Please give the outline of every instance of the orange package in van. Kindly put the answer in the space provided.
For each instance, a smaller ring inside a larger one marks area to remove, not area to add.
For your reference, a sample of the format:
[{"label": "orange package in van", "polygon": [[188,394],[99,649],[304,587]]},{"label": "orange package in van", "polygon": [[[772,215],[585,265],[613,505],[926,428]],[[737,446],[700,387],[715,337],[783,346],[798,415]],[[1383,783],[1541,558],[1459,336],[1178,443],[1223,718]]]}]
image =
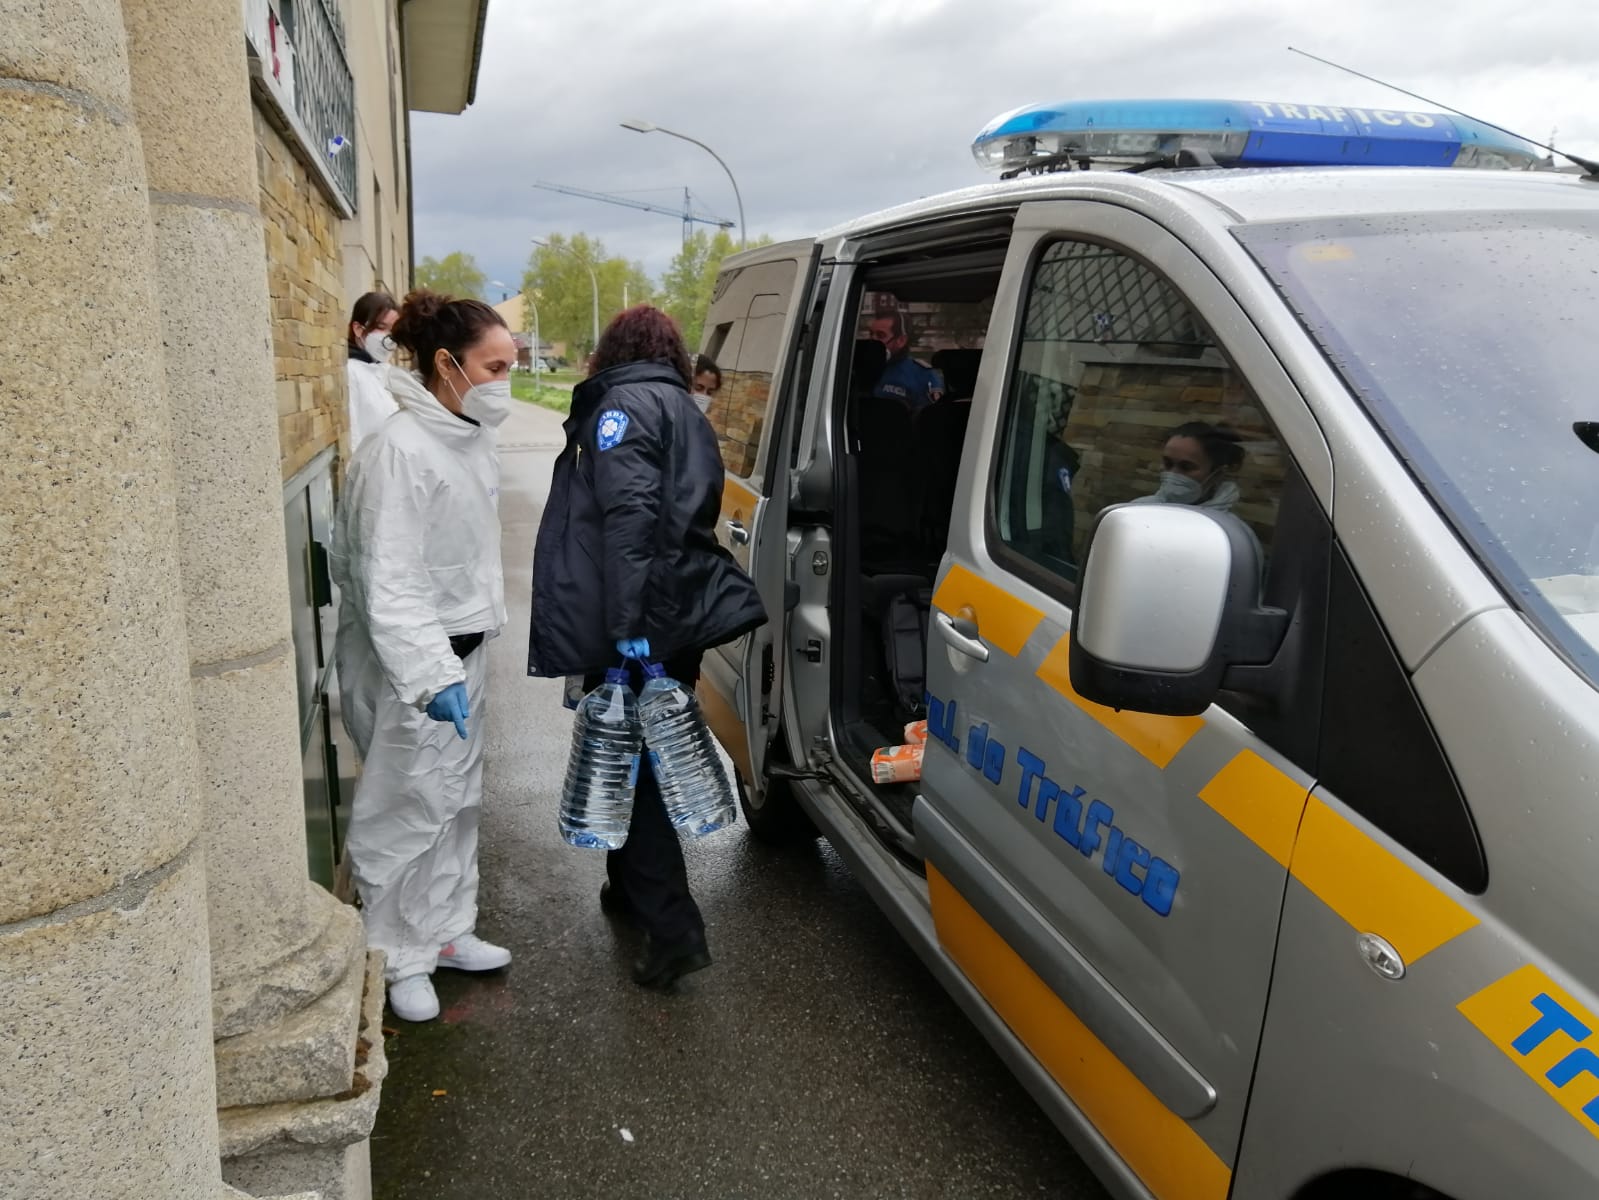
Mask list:
[{"label": "orange package in van", "polygon": [[875,751],[872,758],[872,774],[874,782],[882,784],[892,783],[913,782],[921,778],[924,744],[911,744],[881,748]]}]

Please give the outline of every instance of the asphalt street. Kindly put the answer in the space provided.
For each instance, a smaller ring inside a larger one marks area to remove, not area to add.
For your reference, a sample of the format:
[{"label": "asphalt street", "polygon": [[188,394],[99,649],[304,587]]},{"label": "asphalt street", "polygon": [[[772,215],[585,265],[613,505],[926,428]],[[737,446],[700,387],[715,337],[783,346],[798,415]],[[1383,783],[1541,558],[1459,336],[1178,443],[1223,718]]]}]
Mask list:
[{"label": "asphalt street", "polygon": [[559,414],[523,403],[501,430],[504,482],[501,504],[510,625],[488,648],[491,670],[479,933],[515,952],[510,969],[487,977],[438,972],[442,1019],[422,1026],[386,1017],[391,1068],[371,1148],[376,1200],[525,1200],[532,1197],[716,1197],[1101,1198],[1104,1192],[824,842],[775,853],[748,839],[742,824],[688,846],[690,877],[707,920],[714,965],[665,995],[639,990],[626,975],[637,939],[598,910],[603,857],[564,845],[554,819],[571,726],[557,683],[525,677],[532,542],[561,435]]}]

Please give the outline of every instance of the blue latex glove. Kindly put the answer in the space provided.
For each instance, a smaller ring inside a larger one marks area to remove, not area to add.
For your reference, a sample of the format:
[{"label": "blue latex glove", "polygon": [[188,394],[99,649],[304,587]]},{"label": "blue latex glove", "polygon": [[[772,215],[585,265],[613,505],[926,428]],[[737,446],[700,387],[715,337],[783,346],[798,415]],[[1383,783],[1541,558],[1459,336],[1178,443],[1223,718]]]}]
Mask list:
[{"label": "blue latex glove", "polygon": [[649,658],[650,652],[650,645],[648,639],[640,637],[620,639],[616,643],[616,648],[624,659],[632,659],[643,662]]},{"label": "blue latex glove", "polygon": [[450,685],[434,697],[427,705],[425,710],[428,716],[437,722],[453,722],[459,737],[464,740],[467,736],[466,720],[470,715],[468,698],[465,683],[458,682]]}]

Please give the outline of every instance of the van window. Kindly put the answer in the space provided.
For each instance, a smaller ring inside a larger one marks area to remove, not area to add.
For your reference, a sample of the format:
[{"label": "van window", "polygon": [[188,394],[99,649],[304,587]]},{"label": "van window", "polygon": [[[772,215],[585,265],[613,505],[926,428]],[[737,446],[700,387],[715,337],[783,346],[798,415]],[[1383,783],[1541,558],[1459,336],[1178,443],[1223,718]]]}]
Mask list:
[{"label": "van window", "polygon": [[772,396],[772,383],[782,352],[783,335],[799,267],[795,260],[785,259],[747,267],[720,282],[705,325],[712,333],[703,350],[722,370],[722,384],[705,412],[717,434],[726,471],[746,479],[754,473]]},{"label": "van window", "polygon": [[1073,590],[1087,535],[1097,514],[1108,506],[1125,502],[1194,504],[1235,514],[1247,523],[1269,555],[1283,486],[1285,453],[1241,373],[1234,369],[1197,313],[1172,285],[1142,261],[1107,245],[1063,240],[1048,246],[1034,270],[1026,298],[1021,336],[1011,371],[992,501],[994,552],[1029,563],[1048,582]]}]

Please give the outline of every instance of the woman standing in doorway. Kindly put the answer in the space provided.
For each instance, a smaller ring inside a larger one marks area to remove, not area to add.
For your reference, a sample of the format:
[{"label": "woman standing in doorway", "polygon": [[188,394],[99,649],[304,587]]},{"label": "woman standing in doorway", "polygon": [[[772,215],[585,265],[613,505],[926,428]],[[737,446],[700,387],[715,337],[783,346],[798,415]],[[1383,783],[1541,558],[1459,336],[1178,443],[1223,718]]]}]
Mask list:
[{"label": "woman standing in doorway", "polygon": [[331,566],[343,595],[336,658],[347,727],[365,763],[349,822],[345,851],[361,896],[369,943],[386,952],[390,1007],[404,1020],[431,1020],[440,1010],[430,977],[437,965],[474,972],[507,966],[511,953],[476,937],[478,817],[481,806],[486,678],[484,640],[497,635],[505,619],[498,510],[499,467],[494,429],[509,413],[509,372],[518,352],[502,319],[482,301],[450,299],[425,290],[408,295],[391,335],[412,357],[416,372],[388,369],[385,378],[398,411],[364,439],[350,466],[335,531]]},{"label": "woman standing in doorway", "polygon": [[382,369],[397,346],[391,334],[399,315],[399,307],[391,296],[374,290],[361,296],[353,307],[347,327],[347,372],[350,451],[352,456],[363,440],[387,417],[399,410],[385,384]]},{"label": "woman standing in doorway", "polygon": [[[587,675],[586,688],[597,686],[604,670],[626,658],[635,691],[642,686],[641,658],[662,662],[670,675],[692,689],[704,650],[734,640],[766,620],[756,586],[715,539],[725,475],[714,430],[695,405],[689,356],[671,317],[650,306],[637,306],[617,316],[599,340],[590,377],[575,388],[563,453],[558,457],[536,544],[529,674],[541,676]],[[633,979],[642,986],[662,987],[711,963],[702,915],[690,892],[681,845],[666,812],[647,757],[640,761],[631,823],[625,845],[607,856],[607,881],[599,896],[604,910],[631,917],[647,934],[646,952],[633,969]]]}]

